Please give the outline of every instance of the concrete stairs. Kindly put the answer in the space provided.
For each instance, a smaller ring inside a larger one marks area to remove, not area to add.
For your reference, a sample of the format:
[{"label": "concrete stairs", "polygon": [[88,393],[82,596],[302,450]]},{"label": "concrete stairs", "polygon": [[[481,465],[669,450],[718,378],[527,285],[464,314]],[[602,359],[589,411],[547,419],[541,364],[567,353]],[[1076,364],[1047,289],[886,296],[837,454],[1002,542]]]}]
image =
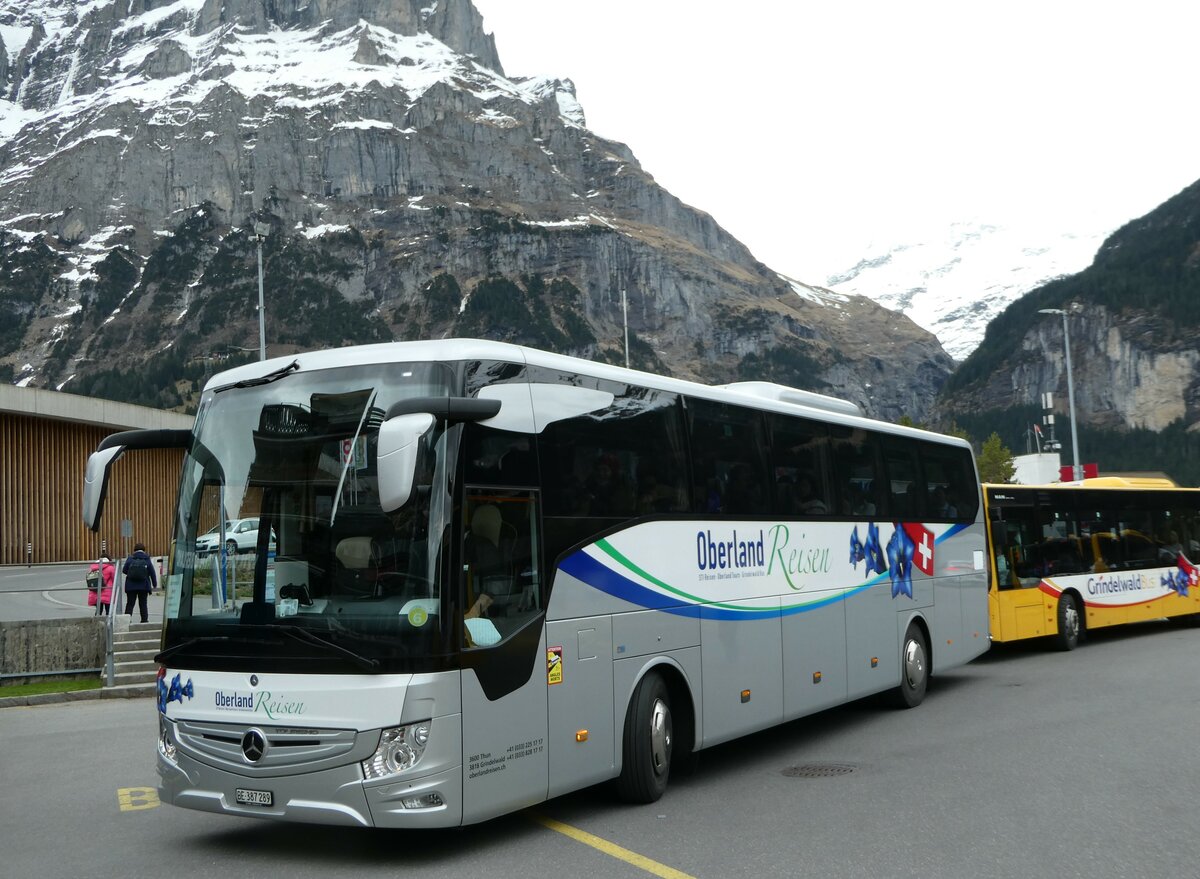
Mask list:
[{"label": "concrete stairs", "polygon": [[[104,686],[100,694],[102,698],[129,698],[155,695],[158,666],[154,661],[154,657],[161,649],[160,643],[162,626],[159,622],[129,623],[127,630],[114,632],[114,686]],[[107,680],[106,671],[101,671],[102,680]],[[119,616],[115,621],[121,629]]]}]

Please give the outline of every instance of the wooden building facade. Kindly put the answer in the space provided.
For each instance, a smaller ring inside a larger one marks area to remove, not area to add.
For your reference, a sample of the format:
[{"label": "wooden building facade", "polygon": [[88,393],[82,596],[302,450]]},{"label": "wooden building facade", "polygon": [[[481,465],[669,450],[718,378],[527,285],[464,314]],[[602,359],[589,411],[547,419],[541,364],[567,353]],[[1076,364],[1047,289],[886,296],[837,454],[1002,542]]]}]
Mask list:
[{"label": "wooden building facade", "polygon": [[[129,452],[113,465],[100,531],[94,534],[82,522],[83,479],[87,458],[106,435],[135,428],[189,428],[191,416],[43,390],[0,387],[0,565],[87,561],[105,552],[114,559],[125,555],[137,541],[144,543],[151,555],[167,555],[183,452],[176,450]],[[131,536],[122,538],[122,520],[131,522]]]}]

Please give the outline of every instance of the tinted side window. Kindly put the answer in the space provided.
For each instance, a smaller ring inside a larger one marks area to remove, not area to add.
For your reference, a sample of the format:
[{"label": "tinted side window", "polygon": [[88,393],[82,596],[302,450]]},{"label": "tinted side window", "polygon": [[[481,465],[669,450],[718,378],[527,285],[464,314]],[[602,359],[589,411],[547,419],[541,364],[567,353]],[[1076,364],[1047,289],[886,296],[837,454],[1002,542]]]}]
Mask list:
[{"label": "tinted side window", "polygon": [[763,418],[759,411],[704,400],[688,399],[687,403],[693,464],[692,483],[695,512],[705,514],[718,513],[760,516],[767,513],[769,493],[764,455]]},{"label": "tinted side window", "polygon": [[918,443],[898,438],[886,438],[883,445],[886,479],[884,489],[888,496],[888,504],[891,516],[899,520],[923,519],[925,515],[925,487],[920,478],[917,457]]},{"label": "tinted side window", "polygon": [[776,515],[785,517],[798,516],[820,516],[833,513],[835,509],[829,484],[828,447],[828,430],[824,424],[781,414],[767,414],[770,439],[771,473],[773,484]]},{"label": "tinted side window", "polygon": [[883,489],[879,459],[880,453],[878,436],[857,428],[830,425],[830,445],[834,466],[834,473],[840,513],[847,516],[859,516],[871,518],[885,518],[888,514],[887,505],[887,494]]},{"label": "tinted side window", "polygon": [[549,424],[537,440],[542,467],[545,515],[556,517],[612,518],[683,512],[688,509],[685,445],[678,396],[635,386],[593,379],[533,373],[532,381],[564,381],[614,394],[611,407]]},{"label": "tinted side window", "polygon": [[928,503],[927,514],[931,519],[945,519],[957,521],[974,521],[978,510],[979,490],[970,454],[966,449],[941,446],[931,443],[922,443],[920,450],[922,469]]},{"label": "tinted side window", "polygon": [[[538,476],[536,454],[532,436],[523,432],[500,430],[474,423],[464,425],[463,440],[463,455],[466,481],[479,484],[532,486],[537,484]],[[513,382],[524,383],[526,370],[522,365],[502,362],[472,362],[465,365],[465,387],[467,396],[476,396],[483,387]]]}]

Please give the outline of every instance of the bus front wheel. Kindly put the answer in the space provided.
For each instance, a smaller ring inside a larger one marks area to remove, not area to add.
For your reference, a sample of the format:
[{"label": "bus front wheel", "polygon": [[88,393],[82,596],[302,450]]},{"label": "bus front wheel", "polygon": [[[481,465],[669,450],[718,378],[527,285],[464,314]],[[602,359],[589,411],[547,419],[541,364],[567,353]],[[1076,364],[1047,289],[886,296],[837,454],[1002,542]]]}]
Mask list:
[{"label": "bus front wheel", "polygon": [[928,648],[923,632],[919,626],[914,623],[909,625],[906,631],[901,656],[901,682],[896,691],[896,704],[903,709],[917,707],[923,700],[927,689],[929,674]]},{"label": "bus front wheel", "polygon": [[623,736],[623,756],[622,769],[617,781],[618,794],[627,802],[646,803],[657,801],[666,790],[669,778],[673,740],[673,728],[669,692],[660,674],[652,672],[644,677],[635,690],[626,717]]},{"label": "bus front wheel", "polygon": [[1073,650],[1079,643],[1081,631],[1081,624],[1080,613],[1074,596],[1068,593],[1063,593],[1060,597],[1057,612],[1058,631],[1057,636],[1057,646],[1064,651]]}]

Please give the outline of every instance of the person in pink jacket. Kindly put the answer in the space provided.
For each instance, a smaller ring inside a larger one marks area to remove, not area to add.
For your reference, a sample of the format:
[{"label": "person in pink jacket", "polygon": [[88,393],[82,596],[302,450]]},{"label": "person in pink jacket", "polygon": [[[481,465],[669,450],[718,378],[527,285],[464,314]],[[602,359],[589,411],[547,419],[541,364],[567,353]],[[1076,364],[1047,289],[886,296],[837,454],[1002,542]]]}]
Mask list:
[{"label": "person in pink jacket", "polygon": [[[115,566],[107,556],[102,556],[99,561],[89,566],[92,572],[99,571],[101,575],[101,582],[98,595],[99,613],[107,616],[109,612],[115,575]],[[89,599],[89,604],[93,603]]]}]

